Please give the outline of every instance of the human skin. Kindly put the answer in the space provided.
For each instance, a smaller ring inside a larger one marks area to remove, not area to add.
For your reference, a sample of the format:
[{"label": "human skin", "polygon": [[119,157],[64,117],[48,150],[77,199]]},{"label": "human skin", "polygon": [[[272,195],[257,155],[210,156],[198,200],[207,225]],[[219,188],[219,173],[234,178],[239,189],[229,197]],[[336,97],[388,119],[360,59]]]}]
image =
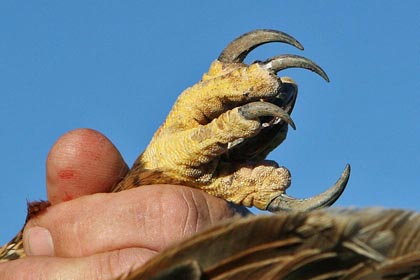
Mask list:
[{"label": "human skin", "polygon": [[247,214],[245,208],[234,208],[223,200],[207,194],[199,190],[181,186],[169,185],[160,185],[146,186],[116,193],[108,193],[112,186],[120,180],[129,169],[114,145],[99,132],[88,129],[78,129],[65,134],[54,144],[47,158],[46,170],[48,199],[52,205],[45,212],[30,220],[25,227],[23,241],[28,257],[0,264],[0,279],[107,279],[118,276],[131,269],[140,266],[163,249],[220,221],[238,214]]}]

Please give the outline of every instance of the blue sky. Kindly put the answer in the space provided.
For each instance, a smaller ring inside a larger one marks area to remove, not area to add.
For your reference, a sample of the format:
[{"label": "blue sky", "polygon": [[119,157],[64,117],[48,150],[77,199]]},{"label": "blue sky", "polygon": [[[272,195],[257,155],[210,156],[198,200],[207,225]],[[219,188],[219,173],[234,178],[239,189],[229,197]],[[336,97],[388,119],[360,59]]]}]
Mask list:
[{"label": "blue sky", "polygon": [[0,2],[0,102],[1,152],[0,168],[2,176],[0,241],[5,242],[18,231],[25,217],[26,200],[45,199],[45,158],[51,146],[60,135],[73,128],[88,127],[101,131],[113,141],[129,164],[137,157],[166,116],[177,96],[185,88],[196,83],[227,43],[242,33],[259,28],[279,29],[294,36],[306,47],[303,52],[286,45],[274,44],[264,46],[252,53],[249,60],[262,59],[282,53],[293,53],[303,55],[315,61],[325,69],[332,82],[328,84],[311,72],[295,69],[283,73],[292,77],[300,84],[300,94],[292,116],[297,125],[297,131],[290,131],[287,141],[269,156],[291,170],[294,179],[288,194],[300,197],[312,196],[330,186],[337,178],[348,161],[352,166],[352,175],[347,189],[338,202],[339,206],[378,206],[406,208],[420,210],[420,152],[420,93],[420,1],[221,1],[17,1],[5,0]]}]

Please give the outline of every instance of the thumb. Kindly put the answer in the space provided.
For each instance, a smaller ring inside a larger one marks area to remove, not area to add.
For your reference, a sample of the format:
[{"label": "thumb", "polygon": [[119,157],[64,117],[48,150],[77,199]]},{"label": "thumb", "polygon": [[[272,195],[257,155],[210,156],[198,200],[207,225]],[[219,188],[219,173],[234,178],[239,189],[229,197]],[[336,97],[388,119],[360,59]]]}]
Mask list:
[{"label": "thumb", "polygon": [[116,184],[127,173],[128,168],[121,155],[111,141],[102,134],[94,130],[88,129],[76,129],[61,136],[53,146],[48,156],[46,164],[46,175],[48,199],[52,204],[56,204],[65,201],[71,200],[78,197],[99,192],[108,192],[112,186]]}]

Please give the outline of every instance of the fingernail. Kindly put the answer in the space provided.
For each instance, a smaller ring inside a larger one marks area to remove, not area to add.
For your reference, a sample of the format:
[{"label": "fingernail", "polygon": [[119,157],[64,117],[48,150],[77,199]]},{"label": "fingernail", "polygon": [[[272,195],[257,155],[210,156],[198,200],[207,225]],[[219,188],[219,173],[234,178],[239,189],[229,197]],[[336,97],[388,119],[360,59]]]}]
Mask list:
[{"label": "fingernail", "polygon": [[29,229],[28,230],[24,244],[25,251],[27,255],[53,256],[54,252],[53,240],[50,232],[45,228],[36,226]]}]

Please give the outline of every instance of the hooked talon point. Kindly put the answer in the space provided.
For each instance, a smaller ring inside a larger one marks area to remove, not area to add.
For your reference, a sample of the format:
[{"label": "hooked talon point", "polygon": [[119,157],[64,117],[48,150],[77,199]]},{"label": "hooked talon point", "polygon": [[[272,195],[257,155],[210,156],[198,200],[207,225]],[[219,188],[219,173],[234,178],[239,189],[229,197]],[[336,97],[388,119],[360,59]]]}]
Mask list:
[{"label": "hooked talon point", "polygon": [[326,73],[322,68],[312,61],[304,57],[296,55],[280,55],[271,58],[259,64],[265,69],[270,70],[276,73],[283,70],[290,68],[300,68],[307,69],[317,74],[322,77],[325,81],[329,82],[330,81]]},{"label": "hooked talon point", "polygon": [[293,37],[283,32],[275,30],[263,29],[255,30],[244,34],[232,41],[222,52],[218,58],[219,62],[230,63],[238,63],[242,62],[251,51],[257,47],[264,44],[274,42],[279,42],[288,44],[294,46],[299,49],[303,51],[303,46]]},{"label": "hooked talon point", "polygon": [[325,207],[332,205],[341,195],[345,189],[350,175],[350,166],[348,163],[340,177],[334,185],[322,193],[312,197],[305,199],[299,199],[291,197],[285,194],[281,194],[281,195],[273,199],[268,205],[266,209],[271,212],[276,212],[282,210],[308,211]]},{"label": "hooked talon point", "polygon": [[296,126],[294,122],[290,116],[286,111],[279,107],[271,103],[267,102],[251,102],[240,107],[239,112],[247,119],[255,119],[261,117],[265,117],[267,116],[280,118],[286,122],[295,130]]}]

